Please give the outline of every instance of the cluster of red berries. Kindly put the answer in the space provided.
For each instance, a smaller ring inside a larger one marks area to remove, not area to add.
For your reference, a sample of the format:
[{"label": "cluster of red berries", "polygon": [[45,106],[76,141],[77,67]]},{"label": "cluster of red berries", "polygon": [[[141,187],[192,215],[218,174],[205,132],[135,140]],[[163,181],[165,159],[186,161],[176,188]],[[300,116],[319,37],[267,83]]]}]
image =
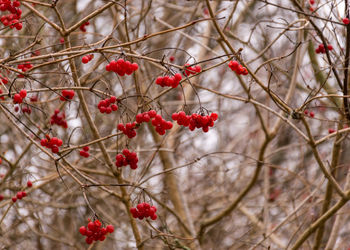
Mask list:
[{"label": "cluster of red berries", "polygon": [[313,113],[315,112],[311,111],[310,112],[307,110],[305,110],[304,113],[306,115],[308,115],[313,118],[315,114]]},{"label": "cluster of red berries", "polygon": [[349,18],[343,18],[342,21],[345,25],[348,25],[350,22]]},{"label": "cluster of red berries", "polygon": [[62,90],[61,94],[63,95],[61,97],[60,95],[60,100],[63,101],[69,100],[73,99],[73,98],[75,94],[74,90]]},{"label": "cluster of red berries", "polygon": [[31,114],[32,110],[29,106],[25,106],[21,108],[21,110],[23,113],[27,113],[29,116]]},{"label": "cluster of red berries", "polygon": [[87,30],[86,31],[86,26],[88,26],[90,24],[88,20],[87,22],[83,23],[80,27],[80,29],[82,32],[86,32]]},{"label": "cluster of red berries", "polygon": [[108,71],[112,71],[116,73],[121,76],[124,76],[125,74],[130,75],[139,68],[137,63],[132,63],[129,61],[124,61],[123,59],[119,59],[116,61],[112,61],[108,64],[106,66],[106,70]]},{"label": "cluster of red berries", "polygon": [[21,191],[17,192],[16,196],[12,197],[12,201],[15,202],[16,202],[18,198],[20,201],[23,197],[27,197],[25,196],[27,195],[25,191]]},{"label": "cluster of red berries", "polygon": [[154,206],[150,206],[150,204],[144,202],[137,205],[135,209],[135,207],[130,208],[130,211],[133,217],[142,220],[142,219],[150,217],[152,220],[156,220],[157,219],[157,215],[156,214],[157,208]]},{"label": "cluster of red berries", "polygon": [[151,118],[155,118],[157,114],[155,110],[149,110],[151,111],[144,112],[136,115],[136,122],[140,124],[144,122],[149,122]]},{"label": "cluster of red berries", "polygon": [[[25,72],[32,68],[34,66],[29,62],[27,62],[23,64],[20,64],[17,66],[18,68],[19,69],[23,72]],[[23,78],[24,76],[25,75],[19,74],[18,77]]]},{"label": "cluster of red berries", "polygon": [[114,228],[113,225],[107,225],[105,228],[100,226],[102,226],[102,223],[98,220],[93,221],[95,222],[90,221],[87,226],[88,227],[83,226],[79,228],[79,231],[81,235],[86,236],[85,242],[88,244],[92,244],[93,241],[104,241],[106,237],[107,233],[112,233],[114,232]]},{"label": "cluster of red berries", "polygon": [[185,63],[185,71],[184,75],[187,76],[191,75],[191,74],[195,75],[194,74],[202,72],[201,71],[201,67],[198,65],[197,65],[193,67],[188,65],[191,65],[187,63],[186,65]]},{"label": "cluster of red berries", "polygon": [[89,148],[90,147],[86,146],[81,149],[79,153],[80,153],[80,156],[87,158],[91,155],[89,154],[88,150],[89,152]]},{"label": "cluster of red berries", "polygon": [[[326,52],[325,48],[323,44],[319,44],[318,48],[314,51],[318,54],[320,53],[325,54]],[[332,51],[333,49],[332,45],[328,44],[327,47],[329,51]]]},{"label": "cluster of red berries", "polygon": [[46,138],[41,139],[41,145],[50,149],[51,149],[52,153],[58,153],[59,151],[59,147],[62,146],[63,143],[62,140],[58,139],[57,137],[53,137],[51,138],[47,135],[46,134]]},{"label": "cluster of red berries", "polygon": [[172,122],[164,120],[162,116],[158,114],[152,119],[151,123],[155,128],[156,132],[160,135],[164,135],[166,131],[166,130],[170,130],[173,126]]},{"label": "cluster of red berries", "polygon": [[188,126],[191,131],[195,130],[195,128],[202,128],[203,132],[207,132],[209,131],[209,127],[213,127],[214,125],[214,120],[215,122],[218,118],[218,114],[217,113],[213,113],[210,115],[206,115],[206,116],[199,114],[186,115],[185,111],[180,111],[180,112],[172,114],[172,119],[176,121],[177,121],[178,125],[182,125],[186,127]]},{"label": "cluster of red berries", "polygon": [[[24,191],[20,191],[18,192],[17,192],[16,196],[12,197],[12,201],[15,202],[17,201],[18,198],[19,200],[22,199],[22,198],[27,196],[27,193]],[[27,182],[27,186],[28,188],[32,187],[32,183],[29,179]],[[0,201],[3,200],[4,197],[1,194],[0,197]]]},{"label": "cluster of red berries", "polygon": [[100,112],[103,113],[109,114],[113,111],[117,111],[118,110],[118,106],[114,103],[118,100],[117,99],[115,96],[111,96],[110,98],[106,98],[106,99],[100,101],[97,106]]},{"label": "cluster of red berries", "polygon": [[21,30],[23,26],[22,27],[22,23],[18,20],[21,18],[22,10],[18,8],[20,6],[20,2],[17,0],[16,0],[11,3],[11,0],[0,0],[0,11],[8,11],[12,13],[10,14],[1,16],[0,20],[3,24],[5,26],[10,26],[11,29],[16,28],[17,30]]},{"label": "cluster of red berries", "polygon": [[134,123],[129,123],[125,124],[125,126],[121,123],[120,122],[117,126],[117,129],[121,131],[131,139],[132,138],[136,136],[136,130],[135,132],[136,122],[132,122]]},{"label": "cluster of red berries", "polygon": [[173,76],[169,76],[159,77],[156,79],[156,84],[161,86],[162,87],[166,87],[164,86],[175,88],[177,87],[182,79],[182,78],[181,74],[177,73]]},{"label": "cluster of red berries", "polygon": [[163,135],[165,134],[166,130],[170,130],[173,126],[172,122],[164,120],[161,115],[157,114],[155,110],[149,110],[151,111],[144,112],[137,115],[136,116],[136,121],[139,125],[140,124],[144,122],[148,122],[151,120],[152,125],[154,126],[156,131],[158,134]]},{"label": "cluster of red berries", "polygon": [[86,64],[93,59],[94,55],[92,54],[84,56],[82,58],[82,63],[85,64]]},{"label": "cluster of red berries", "polygon": [[51,125],[55,124],[59,126],[63,126],[61,127],[66,128],[68,127],[67,122],[65,119],[65,114],[63,110],[60,115],[60,110],[58,109],[56,109],[50,119],[50,123]]},{"label": "cluster of red berries", "polygon": [[228,66],[230,66],[228,67],[238,75],[248,75],[248,70],[236,61],[230,61]]},{"label": "cluster of red berries", "polygon": [[27,95],[27,91],[24,89],[23,89],[18,93],[16,93],[13,97],[13,101],[15,104],[19,104],[23,102],[23,100]]},{"label": "cluster of red berries", "polygon": [[127,149],[123,149],[122,154],[120,154],[116,155],[116,160],[115,164],[118,168],[121,167],[125,166],[130,165],[130,168],[134,170],[135,169],[137,169],[138,165],[137,166],[138,160],[138,158],[136,153],[135,152],[131,152]]}]

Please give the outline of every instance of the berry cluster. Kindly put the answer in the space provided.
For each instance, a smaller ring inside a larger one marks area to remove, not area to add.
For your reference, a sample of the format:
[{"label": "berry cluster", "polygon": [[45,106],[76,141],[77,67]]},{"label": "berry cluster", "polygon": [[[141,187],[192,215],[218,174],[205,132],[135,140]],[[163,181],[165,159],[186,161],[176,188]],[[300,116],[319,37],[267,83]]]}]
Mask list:
[{"label": "berry cluster", "polygon": [[177,87],[182,79],[182,78],[181,74],[177,73],[173,76],[169,77],[170,76],[158,77],[156,80],[156,84],[161,86],[162,87],[166,87],[164,86],[175,88]]},{"label": "berry cluster", "polygon": [[[18,68],[19,69],[23,72],[25,72],[32,68],[34,66],[29,62],[27,62],[23,64],[20,64],[17,66]],[[24,76],[25,75],[19,74],[18,77],[23,78]]]},{"label": "berry cluster", "polygon": [[22,23],[18,20],[21,18],[22,10],[18,8],[20,6],[20,2],[17,0],[16,0],[11,3],[11,0],[0,0],[0,11],[5,12],[3,11],[8,11],[12,13],[10,14],[1,16],[0,20],[3,24],[5,26],[10,26],[11,29],[16,28],[17,30],[21,30],[23,26],[22,27]]},{"label": "berry cluster", "polygon": [[23,100],[26,96],[27,95],[27,91],[24,89],[21,90],[21,91],[13,96],[13,101],[15,104],[19,104],[23,102]]},{"label": "berry cluster", "polygon": [[129,61],[124,61],[123,59],[119,59],[116,61],[112,61],[108,64],[106,66],[106,70],[108,71],[112,71],[116,73],[121,76],[124,76],[125,74],[130,75],[139,68],[137,63],[132,63]]},{"label": "berry cluster", "polygon": [[90,221],[87,226],[87,227],[84,226],[80,227],[79,231],[81,235],[86,236],[85,242],[88,244],[92,244],[93,241],[104,241],[106,237],[107,233],[112,233],[114,232],[114,228],[113,225],[107,225],[105,228],[100,226],[102,226],[102,223],[98,220],[93,221],[95,222]]},{"label": "berry cluster", "polygon": [[198,65],[197,65],[193,67],[189,66],[191,64],[186,63],[188,64],[185,64],[185,71],[184,75],[187,76],[191,75],[191,74],[195,75],[194,74],[202,72],[201,71],[201,67]]},{"label": "berry cluster", "polygon": [[156,220],[157,218],[157,217],[156,213],[157,209],[155,206],[151,206],[147,203],[145,202],[137,205],[135,209],[135,207],[130,208],[130,211],[133,217],[141,220],[145,218],[149,217],[153,220]]},{"label": "berry cluster", "polygon": [[313,113],[315,112],[311,111],[310,112],[307,110],[305,110],[304,113],[305,115],[309,115],[312,119],[313,118],[315,114]]},{"label": "berry cluster", "polygon": [[59,151],[59,147],[62,146],[63,143],[62,140],[58,139],[59,138],[55,137],[50,138],[47,134],[46,137],[47,138],[41,139],[41,145],[50,149],[51,149],[52,153],[58,153]]},{"label": "berry cluster", "polygon": [[93,59],[94,55],[92,54],[85,56],[82,57],[82,63],[85,64],[86,64]]},{"label": "berry cluster", "polygon": [[149,110],[151,111],[144,112],[136,115],[136,122],[140,124],[144,122],[149,122],[151,118],[155,118],[157,114],[155,110]]},{"label": "berry cluster", "polygon": [[347,18],[343,18],[342,21],[345,25],[348,25],[350,22],[350,20]]},{"label": "berry cluster", "polygon": [[63,95],[61,97],[60,95],[60,100],[63,101],[69,100],[73,99],[73,98],[75,94],[74,90],[62,90],[61,94]]},{"label": "berry cluster", "polygon": [[136,136],[135,125],[136,127],[136,122],[132,122],[134,123],[129,123],[125,124],[125,126],[121,123],[120,122],[117,126],[117,129],[121,131],[131,139],[132,138]]},{"label": "berry cluster", "polygon": [[207,132],[209,131],[209,127],[213,127],[214,125],[214,120],[215,122],[218,118],[218,114],[217,113],[213,113],[210,115],[202,116],[204,115],[198,114],[186,115],[184,111],[180,111],[179,113],[173,113],[172,115],[172,119],[176,121],[177,121],[178,125],[182,125],[186,127],[188,126],[191,131],[195,130],[195,128],[202,128],[203,132]]},{"label": "berry cluster", "polygon": [[50,123],[51,125],[55,124],[59,126],[63,126],[61,127],[66,128],[68,127],[67,122],[65,119],[65,115],[64,111],[60,112],[62,113],[60,114],[59,115],[60,111],[59,109],[56,109],[50,119]]},{"label": "berry cluster", "polygon": [[82,32],[86,32],[87,30],[86,31],[86,26],[88,26],[90,24],[88,20],[87,22],[83,23],[80,27],[80,29]]},{"label": "berry cluster", "polygon": [[20,191],[18,192],[17,192],[16,196],[12,197],[12,201],[15,202],[18,200],[16,199],[20,200],[24,197],[26,197],[27,193],[24,191]]},{"label": "berry cluster", "polygon": [[25,106],[21,108],[21,109],[23,113],[27,113],[29,116],[31,114],[32,110],[29,106]]},{"label": "berry cluster", "polygon": [[151,123],[155,128],[156,132],[160,135],[164,135],[166,131],[166,130],[170,130],[173,126],[172,122],[164,120],[162,116],[158,114],[152,119]]},{"label": "berry cluster", "polygon": [[115,96],[111,96],[110,98],[106,98],[106,99],[100,101],[97,106],[100,112],[103,113],[109,114],[113,111],[117,111],[118,110],[118,106],[114,103],[118,100],[117,99]]},{"label": "berry cluster", "polygon": [[90,154],[89,154],[88,150],[89,152],[89,148],[90,147],[86,146],[81,149],[79,153],[80,153],[80,156],[87,158],[88,158]]},{"label": "berry cluster", "polygon": [[[314,51],[318,54],[320,53],[325,54],[326,52],[325,48],[323,44],[319,44],[318,48]],[[332,45],[328,44],[327,47],[329,51],[332,51],[333,49]]]},{"label": "berry cluster", "polygon": [[184,74],[185,76],[194,75],[197,73],[200,73],[202,70],[201,66],[197,65],[193,67],[188,65],[191,65],[187,63],[185,65],[185,74]]},{"label": "berry cluster", "polygon": [[230,61],[228,66],[230,66],[228,67],[238,75],[248,75],[248,70],[236,61]]},{"label": "berry cluster", "polygon": [[121,167],[125,166],[130,165],[130,168],[134,170],[135,169],[137,169],[138,165],[137,166],[138,160],[138,158],[136,153],[135,152],[131,152],[127,149],[123,149],[122,154],[120,154],[116,155],[116,160],[115,164],[118,168]]}]

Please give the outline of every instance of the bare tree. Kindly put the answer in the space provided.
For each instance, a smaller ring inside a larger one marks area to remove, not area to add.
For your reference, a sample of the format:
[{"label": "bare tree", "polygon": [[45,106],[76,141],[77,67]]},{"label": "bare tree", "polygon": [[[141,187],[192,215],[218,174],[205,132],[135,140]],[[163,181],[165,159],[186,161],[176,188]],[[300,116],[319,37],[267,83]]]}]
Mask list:
[{"label": "bare tree", "polygon": [[233,1],[93,0],[1,0],[0,117],[0,249],[347,249],[350,236],[348,232],[350,188],[349,159],[349,80],[350,22],[348,1],[298,0],[283,1],[251,0]]}]

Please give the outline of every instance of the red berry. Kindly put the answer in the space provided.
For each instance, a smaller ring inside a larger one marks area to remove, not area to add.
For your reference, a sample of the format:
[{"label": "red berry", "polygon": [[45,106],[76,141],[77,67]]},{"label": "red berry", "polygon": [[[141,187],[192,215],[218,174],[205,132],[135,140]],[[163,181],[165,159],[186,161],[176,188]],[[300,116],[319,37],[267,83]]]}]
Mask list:
[{"label": "red berry", "polygon": [[82,56],[82,63],[86,64],[87,63],[90,61],[88,56],[84,56],[83,58]]},{"label": "red berry", "polygon": [[114,228],[113,225],[107,225],[106,229],[108,233],[113,233],[114,232]]},{"label": "red berry", "polygon": [[328,130],[329,134],[336,132],[335,131],[335,129],[329,128]]},{"label": "red berry", "polygon": [[15,203],[17,200],[17,198],[16,197],[12,197],[12,201]]},{"label": "red berry", "polygon": [[22,199],[23,195],[22,197],[22,192],[18,192],[16,195],[17,199]]},{"label": "red berry", "polygon": [[343,20],[342,20],[345,25],[348,25],[350,22],[350,20],[347,18],[343,18]]},{"label": "red berry", "polygon": [[90,221],[88,224],[88,228],[90,231],[94,231],[95,227],[95,223]]},{"label": "red berry", "polygon": [[13,97],[13,101],[14,103],[18,103],[18,104],[22,103],[22,98],[20,94],[15,94]]},{"label": "red berry", "polygon": [[85,226],[81,226],[79,230],[79,231],[82,235],[86,235],[86,233],[87,231]]}]

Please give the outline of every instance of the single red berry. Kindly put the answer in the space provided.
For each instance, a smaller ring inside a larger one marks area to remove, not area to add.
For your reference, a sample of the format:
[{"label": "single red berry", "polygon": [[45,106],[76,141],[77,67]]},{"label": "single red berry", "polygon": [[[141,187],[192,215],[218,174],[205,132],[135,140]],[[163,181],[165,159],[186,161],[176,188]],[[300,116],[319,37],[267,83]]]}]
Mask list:
[{"label": "single red berry", "polygon": [[80,227],[79,231],[82,235],[86,235],[86,233],[87,231],[85,226],[81,226],[83,227]]},{"label": "single red berry", "polygon": [[19,94],[22,98],[22,99],[26,97],[27,95],[27,90],[23,89],[19,92]]},{"label": "single red berry", "polygon": [[12,197],[12,201],[15,203],[17,200],[17,198],[16,197]]},{"label": "single red berry", "polygon": [[335,129],[329,128],[328,130],[329,134],[331,134],[335,132]]},{"label": "single red berry", "polygon": [[89,146],[86,146],[84,147],[83,148],[84,151],[89,151]]},{"label": "single red berry", "polygon": [[343,18],[342,20],[345,25],[348,25],[350,22],[350,20],[347,18]]},{"label": "single red berry", "polygon": [[309,116],[313,118],[315,114],[313,114],[315,113],[311,111],[309,114],[311,115]]},{"label": "single red berry", "polygon": [[112,225],[107,225],[106,229],[108,233],[113,233],[114,231],[114,226]]},{"label": "single red berry", "polygon": [[22,103],[22,96],[21,98],[20,94],[15,94],[13,97],[13,101],[14,103],[18,103],[18,104]]},{"label": "single red berry", "polygon": [[0,195],[0,200],[1,202],[4,198],[4,196],[2,195]]},{"label": "single red berry", "polygon": [[329,51],[333,50],[333,49],[332,45],[328,44],[327,46],[328,50],[331,50]]},{"label": "single red berry", "polygon": [[18,200],[19,199],[22,199],[23,195],[22,197],[22,192],[18,192],[16,196]]},{"label": "single red berry", "polygon": [[82,63],[86,64],[87,63],[90,61],[88,56],[83,56],[82,59]]}]

